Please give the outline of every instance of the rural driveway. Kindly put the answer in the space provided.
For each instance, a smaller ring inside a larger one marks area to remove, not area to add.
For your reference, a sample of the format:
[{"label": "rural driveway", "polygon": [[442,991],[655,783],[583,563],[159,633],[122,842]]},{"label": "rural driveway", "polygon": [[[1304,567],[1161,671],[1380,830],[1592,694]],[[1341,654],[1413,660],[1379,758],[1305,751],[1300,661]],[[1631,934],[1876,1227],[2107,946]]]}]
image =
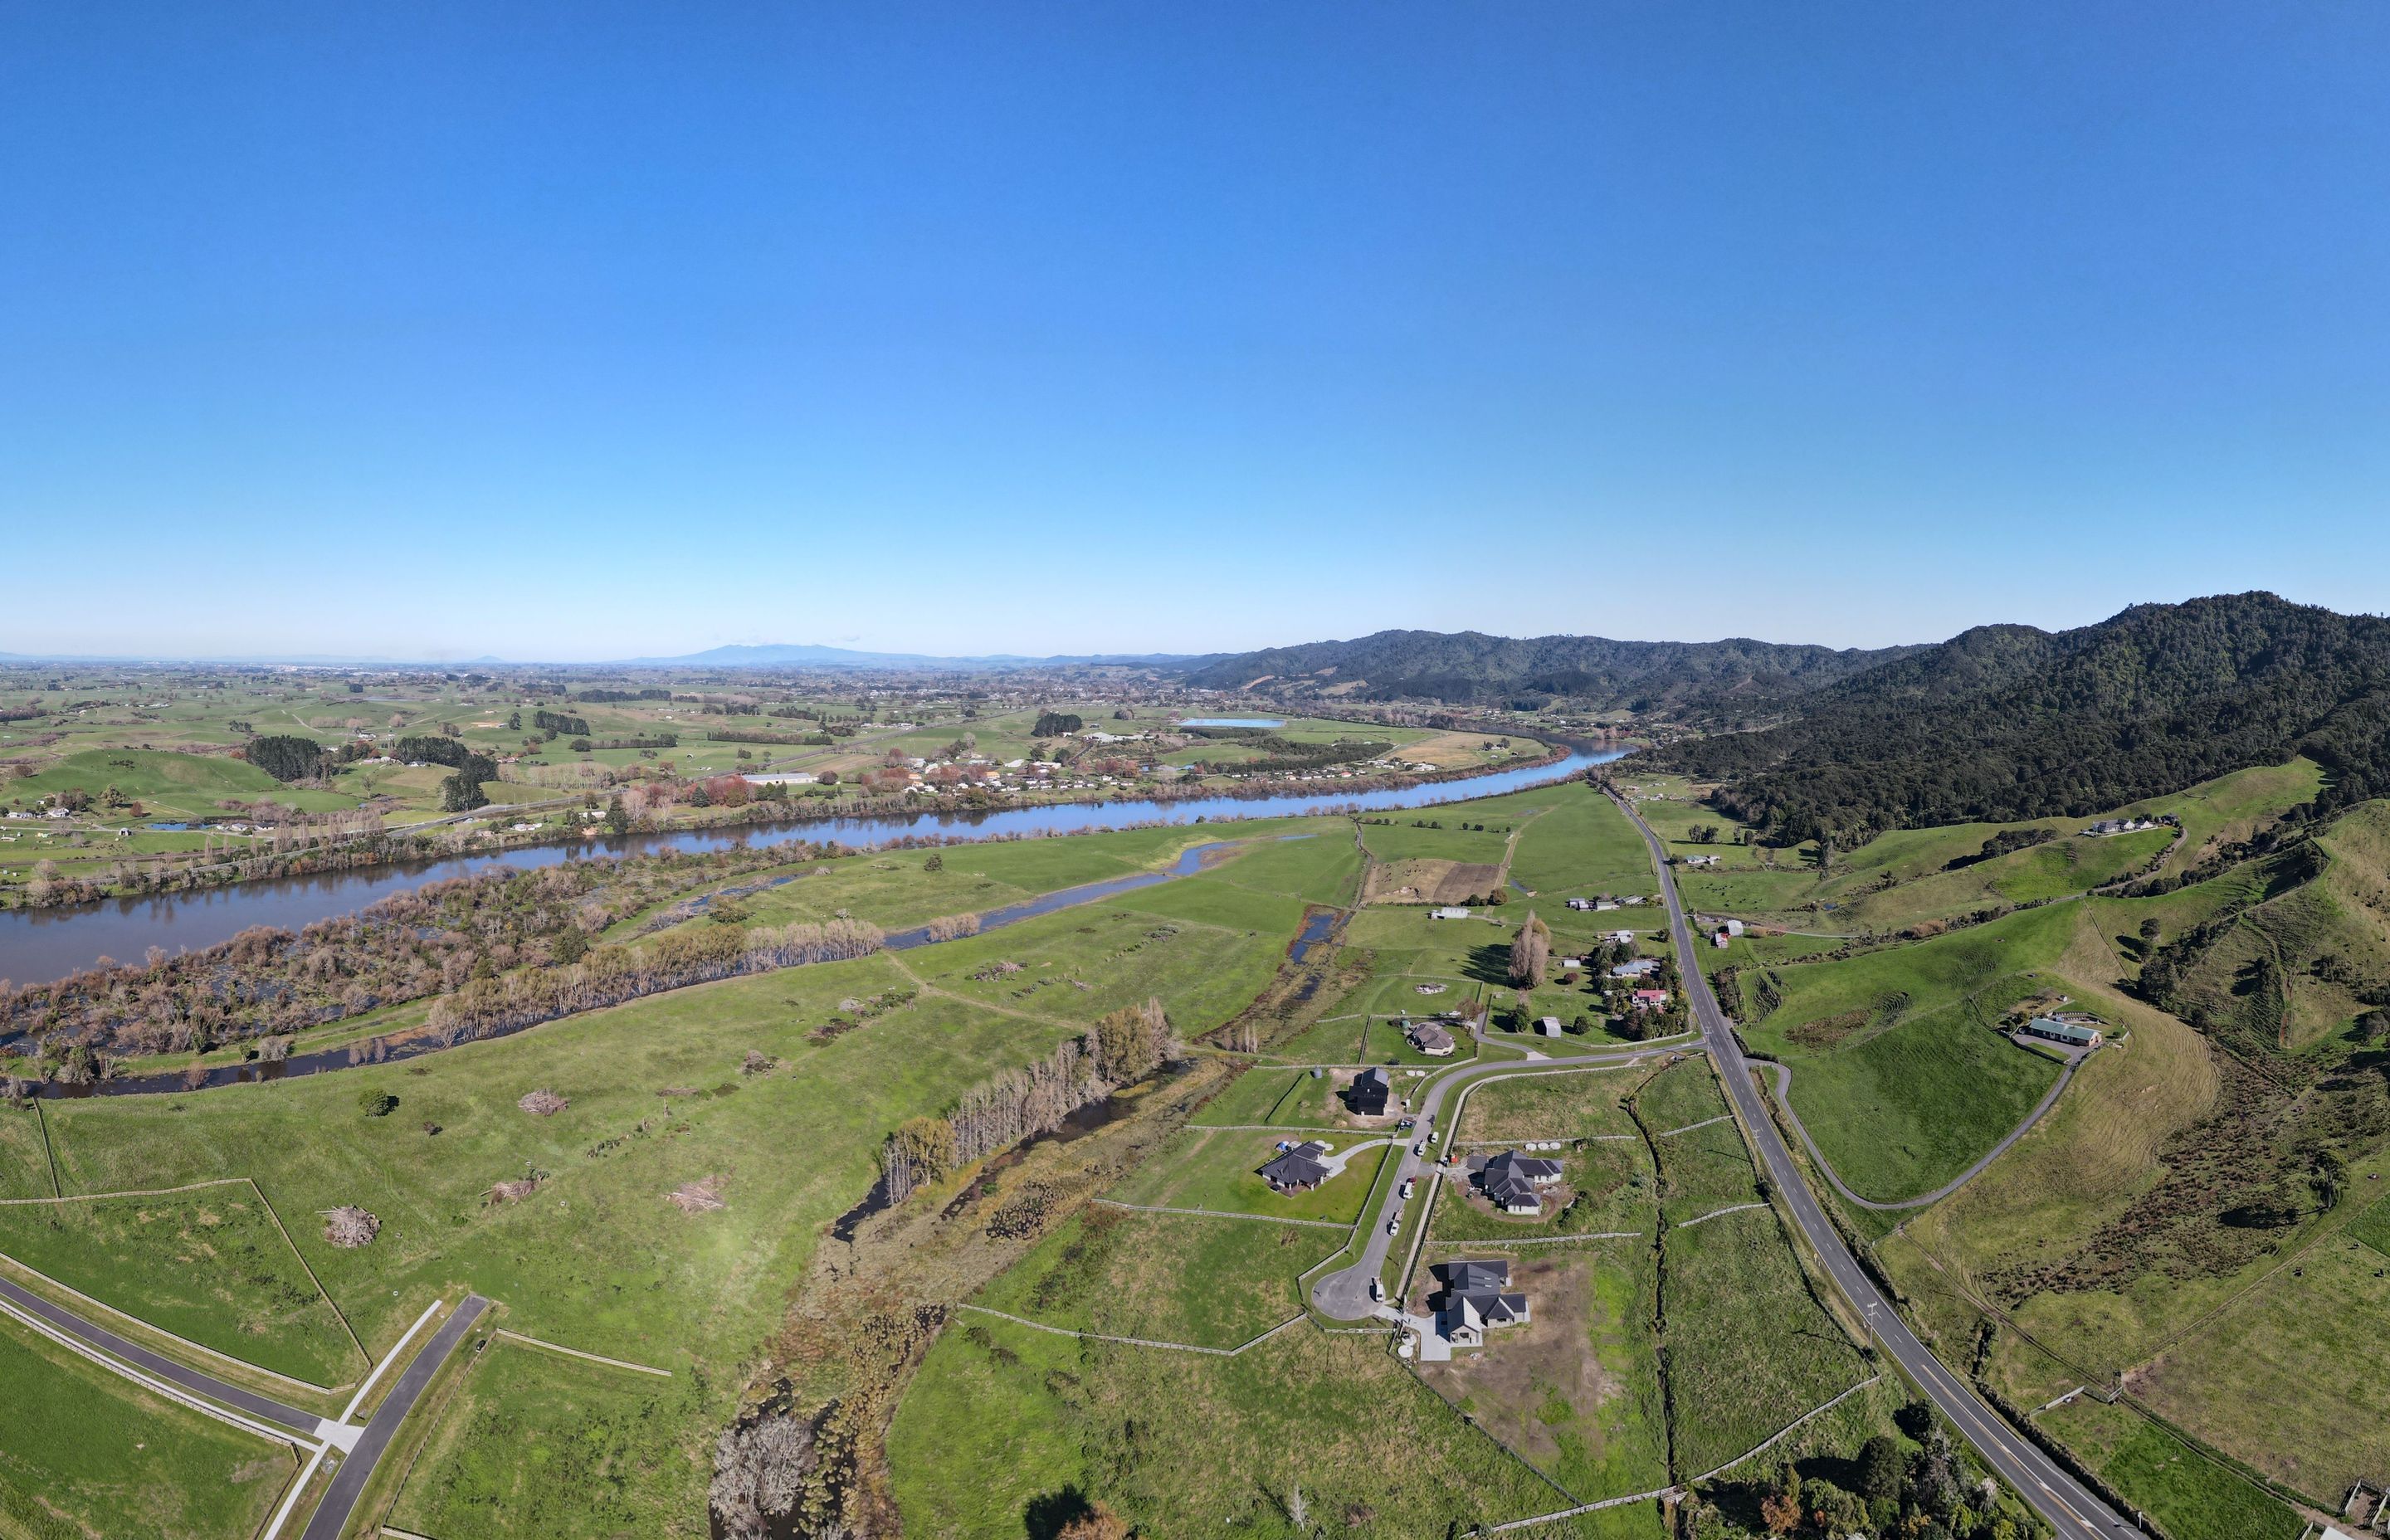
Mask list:
[{"label": "rural driveway", "polygon": [[1312,1303],[1325,1315],[1343,1321],[1370,1317],[1378,1309],[1369,1293],[1370,1282],[1381,1277],[1387,1253],[1396,1238],[1386,1227],[1402,1212],[1401,1181],[1413,1176],[1433,1176],[1435,1161],[1412,1152],[1436,1126],[1436,1119],[1448,1096],[1458,1088],[1506,1075],[1546,1074],[1592,1067],[1609,1067],[1631,1063],[1649,1056],[1687,1049],[1664,1045],[1625,1046],[1613,1052],[1574,1056],[1563,1060],[1497,1061],[1455,1069],[1436,1079],[1412,1114],[1418,1120],[1400,1150],[1398,1169],[1375,1216],[1364,1216],[1368,1228],[1363,1252],[1353,1264],[1317,1279],[1312,1290]]},{"label": "rural driveway", "polygon": [[1851,1254],[1805,1183],[1749,1072],[1749,1065],[1699,966],[1699,952],[1661,841],[1625,799],[1616,800],[1642,833],[1660,874],[1686,992],[1724,1084],[1771,1181],[1837,1288],[1860,1311],[1880,1345],[1923,1391],[1988,1465],[2068,1540],[2124,1540],[2142,1533],[2104,1505],[2029,1440],[2011,1427],[1920,1341]]},{"label": "rural driveway", "polygon": [[489,1302],[479,1295],[469,1295],[423,1351],[410,1362],[334,1475],[323,1499],[303,1532],[302,1540],[339,1540],[362,1493],[399,1427],[437,1372],[488,1307]]},{"label": "rural driveway", "polygon": [[1864,1198],[1848,1187],[1827,1160],[1794,1109],[1791,1097],[1792,1071],[1789,1066],[1771,1060],[1755,1061],[1775,1072],[1780,1107],[1803,1141],[1814,1165],[1839,1195],[1856,1205],[1874,1212],[1892,1213],[1928,1206],[1953,1193],[1973,1178],[2031,1130],[2056,1103],[2075,1072],[2081,1056],[2070,1055],[2053,1084],[2026,1117],[1981,1158],[1945,1185],[1926,1194],[1902,1200],[1882,1201]]}]

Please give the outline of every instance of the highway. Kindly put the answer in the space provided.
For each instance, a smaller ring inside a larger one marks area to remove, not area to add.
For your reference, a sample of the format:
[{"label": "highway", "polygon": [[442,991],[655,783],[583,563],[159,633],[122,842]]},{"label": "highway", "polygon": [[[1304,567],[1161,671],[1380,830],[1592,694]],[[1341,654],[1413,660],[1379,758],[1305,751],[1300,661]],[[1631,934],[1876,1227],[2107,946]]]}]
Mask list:
[{"label": "highway", "polygon": [[1659,838],[1624,799],[1616,799],[1643,835],[1661,879],[1684,986],[1700,1032],[1750,1137],[1760,1152],[1767,1174],[1838,1289],[1860,1311],[1881,1347],[1923,1391],[1992,1469],[2064,1537],[2121,1540],[2142,1533],[2088,1492],[2028,1439],[2014,1430],[1965,1382],[1947,1369],[1916,1337],[1851,1254],[1804,1179],[1770,1114],[1732,1030],[1700,969],[1697,944]]}]

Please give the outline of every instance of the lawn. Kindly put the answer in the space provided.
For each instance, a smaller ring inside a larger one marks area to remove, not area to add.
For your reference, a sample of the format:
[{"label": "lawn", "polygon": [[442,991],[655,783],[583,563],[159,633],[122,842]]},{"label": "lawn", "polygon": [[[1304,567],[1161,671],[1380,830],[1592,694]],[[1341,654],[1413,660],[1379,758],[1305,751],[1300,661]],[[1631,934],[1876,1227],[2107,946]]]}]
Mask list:
[{"label": "lawn", "polygon": [[675,1451],[681,1428],[705,1411],[706,1392],[687,1376],[666,1380],[575,1359],[500,1339],[475,1360],[397,1495],[389,1522],[410,1533],[433,1536],[505,1535],[521,1540],[624,1540],[651,1535],[704,1534],[705,1469]]},{"label": "lawn", "polygon": [[[353,1381],[369,1367],[254,1187],[244,1181],[151,1196],[81,1199],[63,1202],[0,1204],[0,1253],[144,1322],[283,1376],[326,1389]],[[293,1215],[320,1231],[321,1220]]]},{"label": "lawn", "polygon": [[1307,1072],[1258,1066],[1251,1067],[1196,1112],[1198,1123],[1223,1126],[1238,1124],[1303,1126],[1299,1123],[1283,1123],[1284,1107],[1295,1101],[1302,1087],[1313,1084]]},{"label": "lawn", "polygon": [[1297,1275],[1341,1247],[1341,1237],[1320,1228],[1189,1215],[1143,1213],[1096,1204],[1081,1211],[981,1293],[975,1303],[1045,1324],[1107,1335],[1233,1348],[1302,1312]]},{"label": "lawn", "polygon": [[32,1540],[251,1540],[298,1467],[291,1450],[155,1396],[9,1322],[0,1319],[0,1534]]},{"label": "lawn", "polygon": [[[1433,1241],[1438,1248],[1480,1241],[1580,1235],[1649,1234],[1651,1225],[1652,1183],[1648,1155],[1639,1141],[1598,1140],[1563,1149],[1536,1151],[1539,1158],[1558,1161],[1564,1170],[1557,1192],[1547,1199],[1547,1216],[1512,1215],[1495,1210],[1475,1193],[1463,1166],[1453,1168],[1438,1199],[1433,1222]],[[1607,1247],[1626,1242],[1597,1242]]]},{"label": "lawn", "polygon": [[[1356,1221],[1388,1146],[1381,1145],[1358,1154],[1342,1174],[1310,1191],[1279,1194],[1256,1172],[1276,1155],[1275,1144],[1293,1136],[1263,1132],[1187,1129],[1173,1136],[1109,1196],[1122,1203],[1156,1208],[1201,1209],[1279,1218],[1329,1221],[1348,1225]],[[1351,1149],[1367,1136],[1330,1138],[1339,1151]]]}]

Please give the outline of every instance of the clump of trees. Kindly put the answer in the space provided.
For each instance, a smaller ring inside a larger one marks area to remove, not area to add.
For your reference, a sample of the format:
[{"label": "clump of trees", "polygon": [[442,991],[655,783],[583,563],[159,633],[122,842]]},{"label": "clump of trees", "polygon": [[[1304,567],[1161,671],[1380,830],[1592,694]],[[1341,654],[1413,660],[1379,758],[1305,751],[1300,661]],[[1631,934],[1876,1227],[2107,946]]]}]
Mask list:
[{"label": "clump of trees", "polygon": [[1804,1540],[1843,1540],[1855,1536],[1882,1540],[1931,1536],[1947,1540],[2036,1540],[2049,1534],[2039,1521],[1997,1500],[1998,1488],[1989,1485],[1923,1400],[1898,1410],[1895,1420],[1915,1446],[1904,1456],[1901,1442],[1887,1433],[1870,1437],[1852,1458],[1819,1457],[1778,1465],[1773,1471],[1745,1481],[1716,1483],[1686,1499],[1679,1511],[1685,1533],[1698,1540],[1728,1540],[1756,1534]]},{"label": "clump of trees", "polygon": [[891,1202],[902,1202],[915,1191],[990,1155],[1060,1125],[1073,1113],[1155,1072],[1181,1050],[1161,1002],[1150,998],[1142,1005],[1109,1013],[1088,1033],[1061,1045],[1043,1059],[992,1078],[967,1091],[944,1116],[909,1119],[888,1136],[880,1155],[883,1191]]},{"label": "clump of trees", "polygon": [[533,714],[533,725],[536,729],[551,736],[587,737],[591,730],[586,720],[580,716],[538,710]]},{"label": "clump of trees", "polygon": [[1079,732],[1084,725],[1082,718],[1076,714],[1049,712],[1041,712],[1029,736],[1034,738],[1044,739]]},{"label": "clump of trees", "polygon": [[251,738],[242,749],[246,760],[280,782],[289,783],[315,777],[321,774],[328,755],[322,745],[312,738],[292,735],[279,735]]},{"label": "clump of trees", "polygon": [[1538,987],[1544,982],[1548,969],[1550,941],[1548,929],[1531,909],[1518,931],[1510,948],[1507,972],[1510,982],[1522,988]]}]

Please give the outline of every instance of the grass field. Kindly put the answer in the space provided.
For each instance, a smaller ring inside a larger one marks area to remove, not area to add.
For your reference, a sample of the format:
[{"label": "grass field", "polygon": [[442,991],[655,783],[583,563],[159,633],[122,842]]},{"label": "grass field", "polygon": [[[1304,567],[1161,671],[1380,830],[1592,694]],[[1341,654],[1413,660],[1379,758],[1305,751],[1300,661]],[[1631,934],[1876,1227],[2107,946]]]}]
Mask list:
[{"label": "grass field", "polygon": [[[1274,1145],[1289,1136],[1257,1132],[1189,1129],[1176,1136],[1110,1195],[1123,1203],[1157,1208],[1201,1209],[1280,1218],[1354,1223],[1388,1147],[1381,1144],[1356,1156],[1342,1174],[1310,1191],[1279,1194],[1255,1173],[1275,1155]],[[1340,1152],[1353,1149],[1361,1138],[1330,1138]]]},{"label": "grass field", "polygon": [[2296,1540],[2310,1528],[2294,1509],[2125,1406],[2110,1406],[2085,1396],[2043,1415],[2037,1420],[2073,1447],[2113,1487],[2147,1511],[2178,1540]]},{"label": "grass field", "polygon": [[1223,1348],[1234,1348],[1302,1312],[1296,1276],[1341,1246],[1342,1237],[1318,1228],[1196,1216],[1140,1213],[1091,1205],[1062,1226],[978,1297],[976,1303],[1052,1326],[1103,1334]]},{"label": "grass field", "polygon": [[277,1373],[327,1389],[352,1381],[369,1367],[254,1187],[242,1182],[152,1196],[84,1199],[62,1202],[0,1204],[0,1253],[163,1330]]},{"label": "grass field", "polygon": [[1792,1105],[1843,1179],[1865,1196],[1889,1201],[1928,1191],[1955,1176],[2020,1123],[2058,1074],[2051,1061],[2021,1050],[1992,1029],[2011,1002],[2052,984],[2031,970],[2061,958],[2086,917],[2079,905],[2053,905],[1926,942],[1833,961],[1785,966],[1742,980],[1746,1002],[1772,988],[1781,1002],[1745,1025],[1753,1047],[1792,1067]]},{"label": "grass field", "polygon": [[0,1534],[16,1540],[250,1540],[297,1469],[289,1445],[276,1444],[155,1396],[9,1322],[0,1319]]},{"label": "grass field", "polygon": [[1387,1353],[1381,1341],[1298,1327],[1240,1356],[1227,1359],[1063,1339],[987,1318],[960,1322],[941,1334],[898,1409],[890,1436],[890,1459],[907,1535],[970,1537],[1043,1533],[1091,1495],[1157,1534],[1299,1535],[1287,1508],[1298,1490],[1307,1513],[1363,1540],[1399,1540],[1546,1512],[1559,1505],[1550,1486],[1460,1418]]},{"label": "grass field", "polygon": [[704,1409],[705,1392],[687,1376],[668,1380],[572,1358],[500,1339],[474,1362],[400,1489],[389,1521],[395,1527],[428,1536],[507,1535],[530,1540],[630,1540],[638,1536],[687,1533],[705,1505],[705,1469],[675,1452],[678,1430]]},{"label": "grass field", "polygon": [[1674,1445],[1680,1475],[1702,1473],[1735,1457],[1866,1376],[1860,1355],[1812,1291],[1774,1211],[1765,1206],[1718,1214],[1729,1205],[1757,1201],[1757,1177],[1734,1123],[1708,1123],[1727,1109],[1708,1063],[1695,1059],[1653,1076],[1637,1096],[1638,1117],[1654,1135],[1701,1123],[1708,1125],[1654,1139],[1664,1200],[1661,1242],[1664,1262],[1663,1354],[1676,1422]]},{"label": "grass field", "polygon": [[1571,787],[1575,795],[1560,800],[1524,828],[1510,869],[1513,879],[1538,897],[1555,901],[1573,896],[1655,892],[1656,881],[1647,848],[1639,833],[1609,798],[1587,788]]}]

